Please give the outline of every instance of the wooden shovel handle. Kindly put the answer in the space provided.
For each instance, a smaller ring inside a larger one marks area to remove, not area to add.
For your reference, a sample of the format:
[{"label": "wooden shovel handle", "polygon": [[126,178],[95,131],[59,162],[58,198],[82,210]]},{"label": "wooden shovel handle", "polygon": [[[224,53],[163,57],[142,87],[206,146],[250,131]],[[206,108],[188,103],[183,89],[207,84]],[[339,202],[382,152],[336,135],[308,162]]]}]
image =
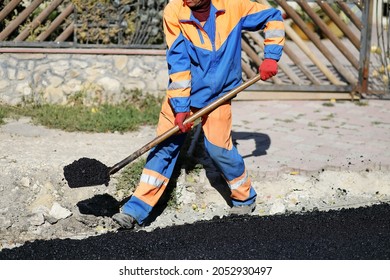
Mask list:
[{"label": "wooden shovel handle", "polygon": [[[255,75],[254,77],[232,90],[198,111],[185,120],[183,124],[192,123],[199,118],[209,113],[218,107],[234,97],[240,92],[247,88],[253,84],[260,80],[260,75]],[[133,161],[155,146],[159,144],[167,139],[173,135],[179,132],[179,128],[177,125],[157,137],[124,159],[113,166],[109,170],[109,175],[114,174],[125,166]]]}]

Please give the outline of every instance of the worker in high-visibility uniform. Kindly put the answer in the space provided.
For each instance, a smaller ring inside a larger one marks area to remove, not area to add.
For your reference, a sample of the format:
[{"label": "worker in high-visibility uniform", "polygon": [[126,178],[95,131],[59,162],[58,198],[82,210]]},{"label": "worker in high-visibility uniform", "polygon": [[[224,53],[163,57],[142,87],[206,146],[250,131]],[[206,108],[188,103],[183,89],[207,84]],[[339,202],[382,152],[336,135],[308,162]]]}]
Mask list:
[{"label": "worker in high-visibility uniform", "polygon": [[[172,137],[157,146],[150,151],[137,188],[120,213],[115,214],[112,218],[124,228],[132,228],[135,223],[143,224],[163,193],[171,176],[186,134],[191,128],[189,124],[183,125],[184,121],[196,110],[205,106],[240,85],[242,81],[241,56],[241,30],[263,30],[265,35],[264,46],[264,59],[259,68],[260,79],[265,80],[277,74],[278,70],[277,61],[281,58],[285,37],[283,19],[279,10],[248,0],[171,0],[164,9],[163,20],[165,37],[168,49],[166,54],[169,76],[169,80],[166,97],[162,105],[157,131],[158,136],[177,124],[182,133]],[[207,152],[225,179],[231,189],[232,213],[245,214],[255,210],[256,193],[252,186],[242,158],[232,143],[231,132],[232,122],[231,105],[230,100],[202,118],[202,126],[204,134],[204,144]]]}]

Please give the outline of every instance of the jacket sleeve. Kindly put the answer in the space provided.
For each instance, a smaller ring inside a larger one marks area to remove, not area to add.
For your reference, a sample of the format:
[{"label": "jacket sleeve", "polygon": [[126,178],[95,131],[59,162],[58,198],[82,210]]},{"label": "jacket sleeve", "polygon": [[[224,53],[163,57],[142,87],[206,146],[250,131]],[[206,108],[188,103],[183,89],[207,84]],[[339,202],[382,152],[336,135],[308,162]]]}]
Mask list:
[{"label": "jacket sleeve", "polygon": [[265,38],[264,43],[264,58],[268,58],[273,59],[277,61],[280,59],[285,41],[285,32],[283,19],[281,13],[278,9],[247,0],[240,1],[243,16],[242,19],[242,30],[254,31],[263,30]]},{"label": "jacket sleeve", "polygon": [[180,29],[179,21],[174,10],[168,4],[164,10],[164,17],[163,24],[165,37],[167,45],[167,50],[166,55],[168,67],[169,81],[168,83],[167,94],[168,99],[175,113],[182,112],[186,112],[190,111],[190,100],[191,84],[190,59],[185,44],[184,38]]}]

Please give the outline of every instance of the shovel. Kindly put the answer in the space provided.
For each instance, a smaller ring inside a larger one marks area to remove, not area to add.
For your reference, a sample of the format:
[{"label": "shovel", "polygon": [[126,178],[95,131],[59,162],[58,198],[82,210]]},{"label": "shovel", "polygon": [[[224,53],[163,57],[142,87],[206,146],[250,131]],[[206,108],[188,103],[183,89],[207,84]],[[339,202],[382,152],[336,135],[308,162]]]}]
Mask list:
[{"label": "shovel", "polygon": [[[95,159],[83,158],[73,162],[73,163],[64,167],[64,176],[68,183],[69,187],[73,188],[91,186],[101,185],[103,184],[107,186],[111,176],[152,148],[179,132],[179,128],[177,125],[157,137],[121,161],[110,167],[107,166]],[[198,111],[185,120],[183,124],[192,123],[199,118],[209,113],[218,107],[236,96],[237,94],[250,86],[260,80],[260,75],[256,75],[256,76],[247,81],[214,101]]]}]

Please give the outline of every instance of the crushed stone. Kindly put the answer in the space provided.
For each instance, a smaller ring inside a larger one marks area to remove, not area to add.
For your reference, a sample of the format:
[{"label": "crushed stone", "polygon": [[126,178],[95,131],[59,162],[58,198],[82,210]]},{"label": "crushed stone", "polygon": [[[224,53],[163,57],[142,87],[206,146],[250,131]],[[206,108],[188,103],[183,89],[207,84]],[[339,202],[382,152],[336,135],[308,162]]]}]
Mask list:
[{"label": "crushed stone", "polygon": [[[69,133],[34,125],[24,120],[10,120],[4,125],[0,126],[0,166],[2,179],[0,183],[0,250],[18,247],[33,240],[71,239],[77,240],[109,233],[118,232],[118,226],[112,221],[111,216],[116,213],[128,198],[120,196],[115,189],[117,175],[106,178],[108,167],[94,157],[109,165],[117,162],[155,137],[155,127],[142,127],[139,131],[121,134],[109,133],[100,134],[80,133]],[[326,211],[345,208],[352,208],[390,202],[390,173],[384,168],[372,168],[365,170],[344,170],[325,167],[317,171],[305,171],[293,172],[282,169],[270,172],[260,172],[255,169],[249,169],[254,187],[258,193],[257,206],[252,216],[265,217],[270,215],[274,216],[311,211]],[[156,213],[148,223],[136,230],[148,232],[173,226],[177,226],[226,217],[229,211],[229,206],[226,200],[226,186],[206,158],[202,158],[205,169],[196,174],[187,174],[183,169],[178,179],[175,190],[178,205],[174,207],[161,206],[156,209]],[[95,182],[82,179],[83,174],[75,175],[80,166],[88,166],[92,163],[97,178],[88,177]],[[52,210],[55,204],[64,215],[56,215]],[[78,187],[86,182],[92,185],[88,187]],[[69,178],[67,171],[76,166],[75,170],[71,170]],[[25,133],[31,130],[35,133]]]}]

